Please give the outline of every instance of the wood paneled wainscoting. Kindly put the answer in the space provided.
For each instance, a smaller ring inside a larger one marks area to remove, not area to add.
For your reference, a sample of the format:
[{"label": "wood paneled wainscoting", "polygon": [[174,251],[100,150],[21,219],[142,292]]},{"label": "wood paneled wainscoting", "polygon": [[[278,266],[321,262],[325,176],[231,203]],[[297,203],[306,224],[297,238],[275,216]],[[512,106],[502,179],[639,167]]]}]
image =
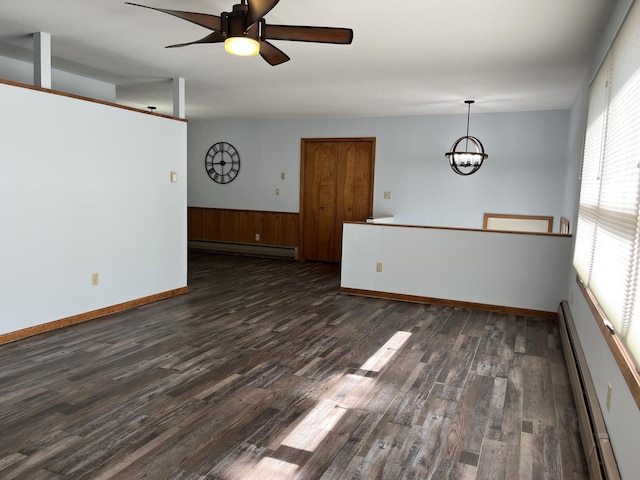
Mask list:
[{"label": "wood paneled wainscoting", "polygon": [[210,208],[200,207],[188,207],[188,239],[190,248],[241,253],[260,253],[265,255],[297,258],[297,254],[299,235],[299,214],[290,212],[277,212]]}]

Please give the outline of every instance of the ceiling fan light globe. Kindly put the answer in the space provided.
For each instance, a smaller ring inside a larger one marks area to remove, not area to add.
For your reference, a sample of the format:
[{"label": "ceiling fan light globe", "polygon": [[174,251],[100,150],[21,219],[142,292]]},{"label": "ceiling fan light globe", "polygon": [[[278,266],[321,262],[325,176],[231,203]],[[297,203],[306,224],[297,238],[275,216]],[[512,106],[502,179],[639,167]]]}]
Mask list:
[{"label": "ceiling fan light globe", "polygon": [[231,54],[241,56],[254,56],[258,54],[260,50],[259,42],[251,38],[242,36],[240,37],[230,37],[226,39],[224,43],[225,47],[225,51]]}]

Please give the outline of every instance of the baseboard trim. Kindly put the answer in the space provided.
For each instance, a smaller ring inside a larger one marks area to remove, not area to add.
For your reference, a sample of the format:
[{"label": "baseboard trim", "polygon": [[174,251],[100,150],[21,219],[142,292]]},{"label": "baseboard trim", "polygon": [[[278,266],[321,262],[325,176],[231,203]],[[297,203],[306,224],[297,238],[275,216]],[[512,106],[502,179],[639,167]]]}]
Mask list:
[{"label": "baseboard trim", "polygon": [[356,289],[345,287],[341,287],[339,292],[346,294],[388,299],[418,303],[436,304],[440,305],[501,313],[525,316],[539,317],[553,319],[557,319],[557,312],[549,312],[545,311],[495,305],[444,299],[419,296],[386,292]]},{"label": "baseboard trim", "polygon": [[188,286],[183,287],[140,298],[103,308],[83,313],[57,320],[0,335],[0,345],[16,341],[36,335],[109,315],[115,313],[169,298],[175,296],[188,293]]}]

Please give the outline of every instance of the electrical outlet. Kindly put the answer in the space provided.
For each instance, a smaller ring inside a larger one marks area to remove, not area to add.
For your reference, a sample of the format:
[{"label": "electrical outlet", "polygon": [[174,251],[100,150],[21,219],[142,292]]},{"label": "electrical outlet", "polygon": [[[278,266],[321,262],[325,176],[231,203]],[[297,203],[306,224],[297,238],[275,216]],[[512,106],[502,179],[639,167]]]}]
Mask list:
[{"label": "electrical outlet", "polygon": [[276,188],[275,192],[276,196],[279,196],[280,194],[280,189],[278,188]]},{"label": "electrical outlet", "polygon": [[285,174],[283,171],[281,174],[281,180],[285,180]]},{"label": "electrical outlet", "polygon": [[258,233],[255,234],[255,239],[256,241],[260,241],[260,234]]},{"label": "electrical outlet", "polygon": [[91,285],[94,286],[98,285],[99,283],[99,276],[98,272],[94,272],[91,276]]},{"label": "electrical outlet", "polygon": [[382,272],[383,270],[383,263],[381,262],[377,262],[376,267],[376,271],[378,272]]},{"label": "electrical outlet", "polygon": [[608,384],[607,392],[606,405],[607,411],[610,411],[611,404],[612,388],[611,384]]}]

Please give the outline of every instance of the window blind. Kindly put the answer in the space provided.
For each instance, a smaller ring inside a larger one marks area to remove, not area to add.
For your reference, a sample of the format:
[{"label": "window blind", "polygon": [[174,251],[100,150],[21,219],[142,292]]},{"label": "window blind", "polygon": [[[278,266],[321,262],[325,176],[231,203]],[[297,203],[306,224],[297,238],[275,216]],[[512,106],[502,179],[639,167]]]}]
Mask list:
[{"label": "window blind", "polygon": [[580,199],[576,233],[576,243],[574,257],[574,264],[580,278],[586,285],[590,282],[593,257],[593,251],[599,214],[598,210],[600,191],[601,162],[603,153],[605,126],[606,106],[608,95],[609,65],[605,64],[597,75],[591,88],[588,110],[587,129],[586,134],[582,169]]},{"label": "window blind", "polygon": [[623,26],[607,60],[596,77],[590,91],[588,120],[584,153],[574,261],[579,277],[591,291],[621,340],[627,348],[637,367],[640,363],[640,283],[639,278],[640,232],[640,8],[635,5]]}]

